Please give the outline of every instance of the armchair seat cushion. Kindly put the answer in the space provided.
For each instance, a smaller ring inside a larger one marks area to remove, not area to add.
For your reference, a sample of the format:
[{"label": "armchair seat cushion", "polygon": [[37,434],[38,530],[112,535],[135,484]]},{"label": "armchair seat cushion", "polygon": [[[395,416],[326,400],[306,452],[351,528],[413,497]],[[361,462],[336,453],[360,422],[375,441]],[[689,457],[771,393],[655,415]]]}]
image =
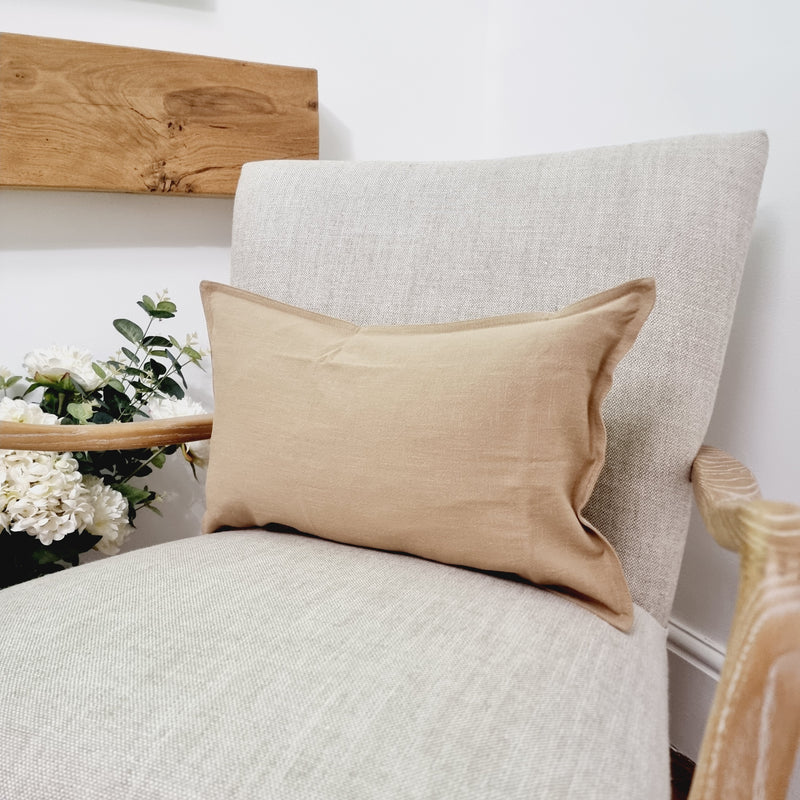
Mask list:
[{"label": "armchair seat cushion", "polygon": [[0,796],[18,798],[308,798],[323,800],[370,798],[667,798],[669,794],[665,629],[638,606],[631,633],[622,633],[566,599],[525,584],[403,555],[374,551],[298,535],[257,530],[214,534],[147,548],[0,591],[3,630],[0,665]]}]

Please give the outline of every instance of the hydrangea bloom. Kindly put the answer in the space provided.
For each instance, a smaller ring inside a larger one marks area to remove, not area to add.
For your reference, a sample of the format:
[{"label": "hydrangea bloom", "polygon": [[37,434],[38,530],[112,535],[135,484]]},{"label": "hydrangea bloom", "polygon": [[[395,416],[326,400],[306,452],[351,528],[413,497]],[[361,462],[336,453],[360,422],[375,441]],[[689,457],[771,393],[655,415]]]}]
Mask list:
[{"label": "hydrangea bloom", "polygon": [[59,380],[67,373],[87,391],[94,391],[102,381],[92,368],[92,354],[88,351],[72,346],[54,345],[50,347],[32,351],[25,356],[23,363],[29,377],[32,381],[37,374],[52,380]]},{"label": "hydrangea bloom", "polygon": [[69,453],[53,453],[0,450],[0,512],[2,516],[2,527],[13,532],[24,532],[39,539],[46,546],[74,531],[86,529],[93,516],[90,493],[84,486],[77,462]]},{"label": "hydrangea bloom", "polygon": [[[81,476],[76,459],[65,453],[0,450],[0,531],[24,532],[39,539],[46,546],[74,531],[85,531],[103,538],[94,547],[107,554],[115,554],[132,528],[128,523],[128,502],[122,495],[95,476]],[[55,415],[43,412],[38,406],[19,399],[3,398],[0,402],[0,420],[32,424],[57,424],[59,420]]]},{"label": "hydrangea bloom", "polygon": [[[180,399],[170,398],[162,398],[151,401],[146,408],[146,412],[152,419],[162,419],[198,415],[207,413],[206,409],[199,403],[186,396]],[[191,442],[186,445],[186,456],[189,461],[196,466],[203,467],[207,466],[209,453],[209,440]]]},{"label": "hydrangea bloom", "polygon": [[[91,510],[87,503],[88,496],[83,488],[77,462],[68,454],[0,450],[0,530],[23,531],[38,538],[46,545],[59,540],[85,522]],[[38,405],[7,397],[0,400],[0,420],[30,424],[58,424],[58,419],[55,415],[43,412]]]},{"label": "hydrangea bloom", "polygon": [[104,483],[98,476],[86,476],[82,482],[88,493],[93,511],[91,520],[86,524],[86,529],[90,534],[103,537],[93,548],[107,555],[113,555],[119,552],[121,546],[128,535],[133,529],[128,522],[128,503],[121,493]]}]

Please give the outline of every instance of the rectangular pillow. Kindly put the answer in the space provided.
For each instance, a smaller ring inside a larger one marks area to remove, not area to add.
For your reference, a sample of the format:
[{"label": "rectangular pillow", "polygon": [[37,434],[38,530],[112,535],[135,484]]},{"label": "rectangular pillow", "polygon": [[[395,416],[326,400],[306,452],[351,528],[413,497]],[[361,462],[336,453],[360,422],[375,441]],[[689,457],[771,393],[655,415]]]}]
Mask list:
[{"label": "rectangular pillow", "polygon": [[365,327],[293,307],[217,283],[201,283],[212,353],[215,405],[204,531],[277,524],[348,544],[405,552],[446,563],[515,574],[569,597],[625,631],[632,622],[632,600],[618,559],[609,542],[581,515],[603,464],[607,439],[600,409],[618,362],[631,347],[655,300],[654,280],[641,278],[586,299],[555,313],[532,313],[445,324]]}]

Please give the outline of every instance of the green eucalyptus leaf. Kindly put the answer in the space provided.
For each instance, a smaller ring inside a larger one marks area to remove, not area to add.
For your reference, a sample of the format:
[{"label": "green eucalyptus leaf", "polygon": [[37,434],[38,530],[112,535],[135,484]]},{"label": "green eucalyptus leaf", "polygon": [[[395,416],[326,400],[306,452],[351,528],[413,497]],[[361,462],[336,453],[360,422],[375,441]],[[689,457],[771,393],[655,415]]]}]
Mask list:
[{"label": "green eucalyptus leaf", "polygon": [[123,370],[124,374],[131,376],[143,378],[148,378],[147,373],[143,370],[133,367],[124,367]]},{"label": "green eucalyptus leaf", "polygon": [[146,347],[170,347],[171,345],[170,340],[164,337],[155,335],[145,337],[142,341],[142,344]]},{"label": "green eucalyptus leaf", "polygon": [[152,473],[152,469],[147,465],[143,465],[134,473],[135,477],[144,477]]},{"label": "green eucalyptus leaf", "polygon": [[92,368],[96,375],[102,379],[104,379],[107,377],[106,373],[100,365],[96,362],[92,362]]},{"label": "green eucalyptus leaf", "polygon": [[121,395],[127,397],[124,387],[118,379],[110,379],[102,389],[102,395],[106,400]]},{"label": "green eucalyptus leaf", "polygon": [[159,377],[167,373],[167,367],[161,363],[153,359],[152,359],[147,362],[147,368],[151,371],[154,376]]},{"label": "green eucalyptus leaf", "polygon": [[187,344],[182,350],[182,352],[194,361],[199,361],[203,358],[202,354],[197,351],[189,346]]},{"label": "green eucalyptus leaf", "polygon": [[185,393],[182,387],[170,377],[164,377],[159,384],[159,389],[163,392],[177,399],[180,399],[184,397]]},{"label": "green eucalyptus leaf", "polygon": [[153,501],[156,497],[155,493],[145,488],[134,487],[127,483],[113,484],[113,488],[122,494],[132,505],[136,506]]},{"label": "green eucalyptus leaf", "polygon": [[156,468],[159,469],[163,467],[166,461],[166,457],[165,453],[161,452],[153,457],[150,462],[151,465]]},{"label": "green eucalyptus leaf", "polygon": [[141,343],[144,334],[141,328],[136,323],[123,318],[113,320],[113,327],[124,337],[129,341],[135,344]]},{"label": "green eucalyptus leaf", "polygon": [[137,304],[138,305],[148,312],[154,309],[156,306],[155,302],[148,295],[143,295],[141,301],[138,301]]},{"label": "green eucalyptus leaf", "polygon": [[109,384],[104,389],[102,395],[105,411],[115,419],[120,420],[130,417],[132,410],[136,411],[126,393],[118,391]]},{"label": "green eucalyptus leaf", "polygon": [[126,357],[130,362],[137,363],[138,360],[136,355],[133,351],[128,348],[123,346],[121,349],[121,351]]},{"label": "green eucalyptus leaf", "polygon": [[170,352],[168,354],[173,366],[174,372],[180,379],[184,387],[188,389],[188,386],[182,372],[182,366],[178,360]]},{"label": "green eucalyptus leaf", "polygon": [[67,405],[67,411],[70,416],[81,423],[86,423],[93,414],[93,410],[91,404],[86,402],[82,403],[76,403],[74,402]]}]

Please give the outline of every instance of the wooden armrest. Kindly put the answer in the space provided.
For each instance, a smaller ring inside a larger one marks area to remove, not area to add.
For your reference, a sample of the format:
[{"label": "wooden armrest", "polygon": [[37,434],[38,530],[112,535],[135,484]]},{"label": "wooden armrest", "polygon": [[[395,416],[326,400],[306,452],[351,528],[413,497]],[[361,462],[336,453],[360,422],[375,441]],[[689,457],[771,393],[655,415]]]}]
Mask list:
[{"label": "wooden armrest", "polygon": [[174,418],[99,425],[90,424],[73,426],[53,425],[41,425],[7,422],[0,422],[0,449],[47,451],[94,451],[144,449],[207,439],[211,437],[213,415],[207,414]]},{"label": "wooden armrest", "polygon": [[725,661],[706,729],[690,793],[690,800],[763,798],[769,800],[785,798],[800,740],[800,506],[763,500],[752,473],[725,452],[704,445],[694,463],[692,473],[695,496],[704,522],[715,539],[724,547],[738,552],[741,558],[738,597]]}]

